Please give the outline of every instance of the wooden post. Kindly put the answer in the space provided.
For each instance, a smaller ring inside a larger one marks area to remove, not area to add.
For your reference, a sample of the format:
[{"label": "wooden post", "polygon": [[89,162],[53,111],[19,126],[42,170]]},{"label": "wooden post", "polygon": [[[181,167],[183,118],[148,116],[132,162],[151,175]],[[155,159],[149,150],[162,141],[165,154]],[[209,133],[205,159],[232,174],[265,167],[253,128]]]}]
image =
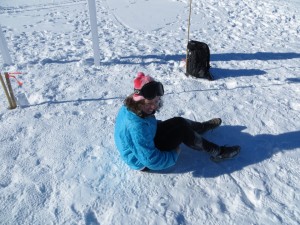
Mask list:
[{"label": "wooden post", "polygon": [[9,103],[9,109],[13,109],[13,104],[8,91],[4,81],[0,72],[0,80],[4,91],[6,96]]},{"label": "wooden post", "polygon": [[6,71],[5,73],[5,76],[7,85],[11,100],[12,105],[11,109],[15,109],[17,106],[13,91],[9,77],[9,75]]}]

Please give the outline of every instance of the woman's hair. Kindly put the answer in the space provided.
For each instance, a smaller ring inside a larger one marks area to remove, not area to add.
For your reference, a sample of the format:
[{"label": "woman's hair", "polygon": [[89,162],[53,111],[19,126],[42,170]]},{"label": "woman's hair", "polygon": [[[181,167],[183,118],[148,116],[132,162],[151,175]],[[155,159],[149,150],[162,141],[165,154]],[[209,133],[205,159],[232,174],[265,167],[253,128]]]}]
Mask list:
[{"label": "woman's hair", "polygon": [[[150,115],[146,115],[141,109],[141,106],[145,104],[145,99],[138,101],[134,101],[133,98],[133,94],[132,94],[128,96],[127,96],[125,100],[124,99],[124,104],[129,110],[133,112],[137,115],[143,118]],[[161,108],[163,104],[162,100],[161,100],[158,107],[156,111],[157,111]]]}]

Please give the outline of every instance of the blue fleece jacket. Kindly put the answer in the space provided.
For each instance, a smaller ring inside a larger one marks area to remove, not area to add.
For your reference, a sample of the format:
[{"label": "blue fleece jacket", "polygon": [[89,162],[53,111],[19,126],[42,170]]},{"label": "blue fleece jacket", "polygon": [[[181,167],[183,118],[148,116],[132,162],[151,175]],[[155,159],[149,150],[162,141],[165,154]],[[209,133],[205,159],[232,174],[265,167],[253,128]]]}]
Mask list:
[{"label": "blue fleece jacket", "polygon": [[124,106],[122,106],[117,116],[116,120],[114,137],[116,146],[119,151],[122,158],[132,169],[139,170],[146,167],[152,170],[161,170],[172,166],[176,163],[178,156],[176,150],[168,151],[161,151],[155,147],[154,138],[156,133],[157,125],[157,121],[154,116],[150,116],[145,118],[141,118],[131,111]]}]

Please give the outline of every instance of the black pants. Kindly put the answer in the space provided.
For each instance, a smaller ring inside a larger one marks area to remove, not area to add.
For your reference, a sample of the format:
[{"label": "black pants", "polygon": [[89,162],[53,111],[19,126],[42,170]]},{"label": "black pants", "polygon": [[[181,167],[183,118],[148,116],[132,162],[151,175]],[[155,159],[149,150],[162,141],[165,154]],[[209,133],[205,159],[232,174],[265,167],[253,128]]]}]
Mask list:
[{"label": "black pants", "polygon": [[188,145],[188,146],[193,144],[195,138],[194,131],[189,123],[184,118],[180,117],[175,117],[165,121],[159,122],[157,126],[157,129],[156,134],[154,140],[155,146],[162,151],[173,150],[178,147],[181,143]]}]

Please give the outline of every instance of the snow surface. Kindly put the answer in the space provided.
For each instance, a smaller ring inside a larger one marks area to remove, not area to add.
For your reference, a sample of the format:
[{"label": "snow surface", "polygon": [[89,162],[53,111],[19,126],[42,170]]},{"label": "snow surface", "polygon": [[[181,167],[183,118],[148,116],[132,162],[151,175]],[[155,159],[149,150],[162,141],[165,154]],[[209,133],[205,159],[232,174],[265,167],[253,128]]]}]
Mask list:
[{"label": "snow surface", "polygon": [[[179,62],[185,58],[189,0],[96,0],[101,56],[101,66],[93,67],[93,54],[87,0],[0,0],[0,19],[14,65],[1,67],[1,72],[23,72],[16,77],[25,83],[20,89],[12,79],[15,95],[26,96],[30,106],[9,110],[4,91],[0,90],[0,224],[131,224],[173,224],[189,225],[208,224],[290,224],[300,224],[300,87],[300,0],[226,0],[192,1],[191,39],[207,42],[211,50],[211,65],[216,81],[209,81],[185,76]],[[113,138],[115,116],[124,98],[132,92],[132,81],[139,70],[163,82],[165,87],[164,108],[157,115],[157,119],[165,119],[175,116],[182,116],[193,120],[204,121],[214,117],[221,117],[224,123],[221,127],[204,135],[210,140],[222,145],[238,144],[242,146],[241,154],[235,159],[217,164],[210,161],[208,155],[183,146],[177,165],[164,171],[152,173],[144,173],[130,170],[120,159]]]}]

